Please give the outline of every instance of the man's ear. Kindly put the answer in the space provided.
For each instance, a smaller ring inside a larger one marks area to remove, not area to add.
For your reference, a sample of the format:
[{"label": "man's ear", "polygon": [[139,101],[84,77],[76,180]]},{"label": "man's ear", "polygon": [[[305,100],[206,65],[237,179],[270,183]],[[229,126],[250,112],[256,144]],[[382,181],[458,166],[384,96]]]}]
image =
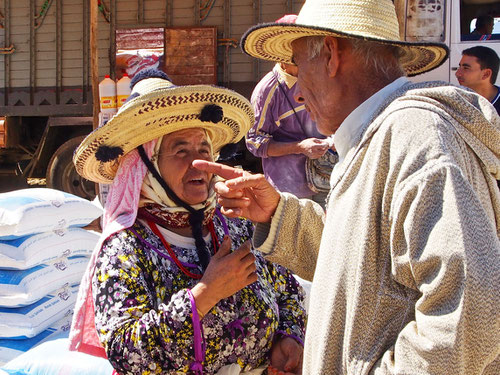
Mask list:
[{"label": "man's ear", "polygon": [[331,79],[336,76],[338,72],[340,63],[340,58],[339,43],[338,38],[332,37],[327,35],[324,40],[325,45],[323,50],[326,56],[327,60],[327,68],[328,75]]},{"label": "man's ear", "polygon": [[484,80],[490,81],[491,76],[492,74],[492,70],[488,68],[486,68],[481,71],[481,79]]}]

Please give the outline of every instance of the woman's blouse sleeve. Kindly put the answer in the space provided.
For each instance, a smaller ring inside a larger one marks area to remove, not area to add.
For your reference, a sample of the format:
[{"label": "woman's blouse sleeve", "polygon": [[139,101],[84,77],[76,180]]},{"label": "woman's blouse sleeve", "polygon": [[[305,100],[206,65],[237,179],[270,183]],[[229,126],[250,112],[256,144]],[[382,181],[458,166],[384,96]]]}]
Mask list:
[{"label": "woman's blouse sleeve", "polygon": [[[115,369],[121,374],[154,374],[169,370],[187,372],[191,363],[194,361],[193,328],[191,313],[191,304],[187,286],[171,296],[167,294],[172,286],[159,281],[159,273],[154,269],[154,265],[144,260],[145,252],[136,236],[129,231],[125,230],[111,237],[104,243],[93,280],[93,288],[97,331],[109,359]],[[176,284],[174,278],[166,283]],[[157,285],[153,291],[151,285]],[[167,363],[170,368],[164,368]]]}]

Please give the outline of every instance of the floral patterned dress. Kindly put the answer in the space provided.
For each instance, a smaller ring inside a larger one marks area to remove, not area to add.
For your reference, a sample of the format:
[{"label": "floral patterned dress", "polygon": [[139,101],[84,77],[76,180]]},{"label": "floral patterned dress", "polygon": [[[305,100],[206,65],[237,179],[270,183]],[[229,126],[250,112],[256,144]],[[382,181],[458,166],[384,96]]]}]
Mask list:
[{"label": "floral patterned dress", "polygon": [[[304,292],[289,270],[265,260],[260,253],[252,250],[256,259],[258,281],[244,288],[231,297],[219,301],[197,324],[192,314],[193,306],[190,290],[198,281],[188,276],[178,268],[157,236],[146,226],[137,221],[134,226],[113,235],[104,242],[93,280],[93,287],[96,318],[95,324],[109,360],[119,374],[159,374],[192,373],[192,366],[195,362],[196,328],[204,349],[203,373],[214,374],[224,365],[237,364],[245,371],[268,363],[268,356],[273,340],[280,335],[290,335],[302,343],[305,327]],[[231,238],[233,251],[252,236],[253,226],[248,220],[230,219],[214,216],[214,227],[219,244],[223,240],[225,224]],[[193,273],[201,274],[196,250],[170,245],[180,263]],[[214,253],[212,242],[209,238],[210,252]]]}]

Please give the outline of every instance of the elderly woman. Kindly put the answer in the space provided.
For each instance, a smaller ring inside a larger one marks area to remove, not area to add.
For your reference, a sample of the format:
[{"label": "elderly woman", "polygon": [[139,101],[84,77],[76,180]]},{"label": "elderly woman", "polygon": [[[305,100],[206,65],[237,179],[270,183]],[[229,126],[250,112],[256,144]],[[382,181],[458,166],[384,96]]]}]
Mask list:
[{"label": "elderly woman", "polygon": [[197,170],[190,165],[194,159],[212,160],[223,145],[239,141],[253,124],[253,113],[249,102],[237,93],[213,86],[174,86],[162,72],[147,71],[134,78],[132,95],[115,117],[87,137],[75,152],[74,161],[79,173],[93,181],[112,184],[106,203],[102,237],[82,282],[70,336],[72,349],[107,357],[118,374],[261,374],[270,363],[272,369],[300,374],[305,320],[302,290],[288,270],[267,261],[248,244],[254,227],[246,220],[224,218],[217,209],[212,175]]}]

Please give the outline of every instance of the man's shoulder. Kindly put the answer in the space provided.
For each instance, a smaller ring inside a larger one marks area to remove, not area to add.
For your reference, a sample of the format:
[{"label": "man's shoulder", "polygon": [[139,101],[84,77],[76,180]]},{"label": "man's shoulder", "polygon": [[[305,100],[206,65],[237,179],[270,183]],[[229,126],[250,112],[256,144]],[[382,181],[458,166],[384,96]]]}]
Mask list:
[{"label": "man's shoulder", "polygon": [[394,95],[369,126],[365,137],[378,132],[378,138],[384,138],[389,134],[397,149],[403,150],[403,154],[411,152],[411,150],[435,155],[450,154],[447,150],[462,150],[465,143],[476,150],[499,149],[491,139],[484,134],[494,134],[498,121],[498,116],[496,122],[491,109],[491,105],[488,100],[469,90],[449,84],[441,84],[434,82],[421,84],[410,85]]},{"label": "man's shoulder", "polygon": [[493,86],[497,89],[497,93],[492,102],[491,102],[494,107],[499,115],[500,115],[500,87],[499,87],[495,85]]},{"label": "man's shoulder", "polygon": [[427,82],[414,83],[410,82],[404,85],[390,96],[380,108],[377,115],[388,110],[395,110],[409,107],[441,112],[447,112],[459,110],[471,105],[476,106],[480,96],[474,91],[445,82],[441,81],[429,81]]},{"label": "man's shoulder", "polygon": [[412,144],[417,140],[423,144],[429,142],[445,129],[447,134],[453,132],[453,127],[449,127],[450,122],[456,123],[454,119],[456,112],[461,110],[464,104],[455,91],[456,87],[444,82],[428,82],[416,83],[408,82],[392,93],[366,123],[366,131],[362,137],[371,137],[376,133],[378,137],[385,138],[389,132],[392,140],[401,143]]},{"label": "man's shoulder", "polygon": [[460,87],[449,83],[444,81],[433,81],[413,82],[409,81],[394,92],[396,96],[404,96],[413,95],[424,96],[428,95],[428,92],[444,92],[450,90],[462,89]]},{"label": "man's shoulder", "polygon": [[492,103],[497,112],[497,114],[499,114],[500,116],[500,97],[495,101],[497,102]]},{"label": "man's shoulder", "polygon": [[252,96],[253,97],[257,94],[261,96],[270,91],[276,88],[277,84],[278,84],[278,80],[273,70],[269,72],[258,82],[253,91]]},{"label": "man's shoulder", "polygon": [[272,70],[266,74],[259,82],[256,86],[256,88],[260,88],[258,87],[265,88],[270,87],[278,83],[278,78],[274,71],[275,70]]}]

